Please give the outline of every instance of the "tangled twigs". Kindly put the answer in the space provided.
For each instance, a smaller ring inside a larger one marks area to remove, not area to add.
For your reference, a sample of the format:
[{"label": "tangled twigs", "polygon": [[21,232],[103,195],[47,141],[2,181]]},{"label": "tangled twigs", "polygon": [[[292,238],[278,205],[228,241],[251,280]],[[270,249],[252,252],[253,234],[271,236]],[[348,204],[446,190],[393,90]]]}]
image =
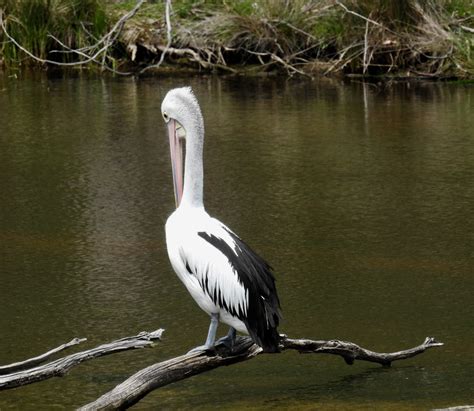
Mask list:
[{"label": "tangled twigs", "polygon": [[67,67],[84,65],[92,62],[100,65],[102,69],[110,71],[116,74],[125,75],[133,74],[128,72],[121,72],[106,64],[107,59],[110,48],[115,43],[123,28],[126,22],[134,16],[145,1],[146,0],[138,0],[133,9],[120,18],[108,33],[101,38],[94,44],[85,48],[79,49],[74,49],[70,48],[53,36],[50,35],[57,43],[66,50],[56,50],[53,52],[66,52],[75,54],[82,59],[72,62],[61,62],[53,60],[41,58],[35,55],[24,47],[12,36],[8,33],[3,17],[3,11],[0,7],[0,28],[6,37],[22,51],[34,60],[43,64],[49,64],[59,66],[67,66]]}]

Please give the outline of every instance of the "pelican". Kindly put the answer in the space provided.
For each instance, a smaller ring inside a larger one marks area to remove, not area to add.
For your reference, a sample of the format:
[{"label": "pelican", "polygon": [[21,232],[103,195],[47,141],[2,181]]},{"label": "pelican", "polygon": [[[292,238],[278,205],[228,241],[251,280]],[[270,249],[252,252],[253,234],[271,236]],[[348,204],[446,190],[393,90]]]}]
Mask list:
[{"label": "pelican", "polygon": [[166,221],[166,234],[167,250],[172,267],[200,308],[210,315],[210,324],[205,344],[190,351],[206,351],[214,348],[218,323],[222,322],[230,326],[227,336],[218,340],[232,349],[236,336],[236,330],[250,335],[254,342],[260,346],[264,352],[277,352],[279,337],[277,327],[281,318],[279,299],[277,293],[272,268],[229,228],[206,212],[203,201],[203,158],[204,122],[198,102],[190,87],[171,89],[165,97],[161,107],[162,115],[168,129],[176,209]]}]

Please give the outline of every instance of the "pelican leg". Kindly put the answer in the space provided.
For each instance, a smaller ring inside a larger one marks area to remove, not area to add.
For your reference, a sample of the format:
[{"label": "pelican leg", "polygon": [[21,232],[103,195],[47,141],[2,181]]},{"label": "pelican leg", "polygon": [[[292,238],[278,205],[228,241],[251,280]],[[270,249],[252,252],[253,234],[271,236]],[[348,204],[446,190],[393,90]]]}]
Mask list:
[{"label": "pelican leg", "polygon": [[236,336],[236,332],[235,328],[231,327],[230,327],[227,335],[226,336],[219,339],[216,344],[222,343],[223,344],[232,351],[235,342]]},{"label": "pelican leg", "polygon": [[208,335],[205,344],[206,347],[209,348],[213,347],[215,341],[218,324],[218,320],[219,316],[218,314],[211,314],[211,322],[209,328]]},{"label": "pelican leg", "polygon": [[218,325],[219,315],[217,314],[211,314],[211,320],[208,332],[207,338],[205,344],[194,348],[188,352],[188,354],[198,352],[206,351],[214,348],[214,346],[216,335]]}]

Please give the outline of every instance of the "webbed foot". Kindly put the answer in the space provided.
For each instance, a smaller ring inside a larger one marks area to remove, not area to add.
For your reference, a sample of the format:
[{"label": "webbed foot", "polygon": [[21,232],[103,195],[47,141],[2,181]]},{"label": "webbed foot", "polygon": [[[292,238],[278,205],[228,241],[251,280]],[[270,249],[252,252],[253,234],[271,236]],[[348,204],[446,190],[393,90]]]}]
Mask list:
[{"label": "webbed foot", "polygon": [[232,327],[230,327],[228,334],[224,337],[221,338],[217,340],[216,345],[221,344],[225,345],[228,349],[232,351],[235,343],[236,335],[236,330]]}]

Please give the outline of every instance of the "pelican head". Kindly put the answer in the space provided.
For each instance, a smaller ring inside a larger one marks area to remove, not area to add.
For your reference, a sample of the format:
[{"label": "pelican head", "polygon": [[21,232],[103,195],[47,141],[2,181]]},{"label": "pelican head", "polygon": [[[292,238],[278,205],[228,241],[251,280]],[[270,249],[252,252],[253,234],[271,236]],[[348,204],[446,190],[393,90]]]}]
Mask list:
[{"label": "pelican head", "polygon": [[191,147],[194,151],[202,151],[204,130],[202,114],[196,98],[190,87],[183,87],[170,90],[165,97],[162,103],[161,110],[163,118],[168,128],[175,197],[176,207],[179,207],[183,195],[184,179],[184,148],[188,151]]}]

